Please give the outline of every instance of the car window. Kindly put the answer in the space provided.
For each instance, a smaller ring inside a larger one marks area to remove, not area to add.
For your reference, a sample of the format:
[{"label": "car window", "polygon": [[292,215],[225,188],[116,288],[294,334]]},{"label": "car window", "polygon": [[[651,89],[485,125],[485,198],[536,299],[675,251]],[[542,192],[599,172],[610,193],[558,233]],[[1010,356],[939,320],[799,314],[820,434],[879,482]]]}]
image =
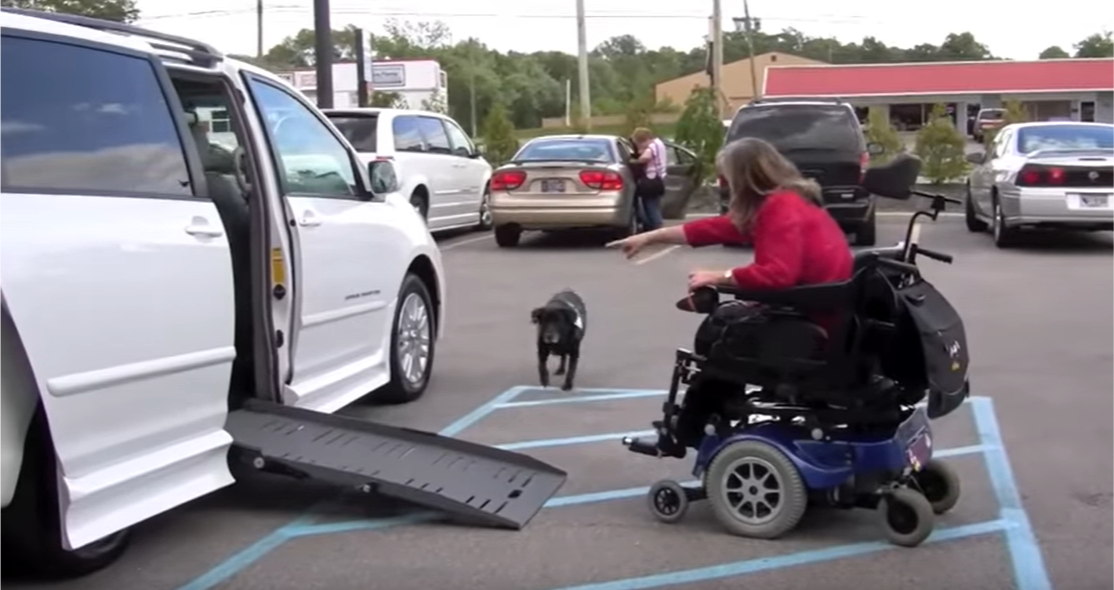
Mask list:
[{"label": "car window", "polygon": [[346,197],[358,195],[353,165],[347,149],[313,113],[310,109],[285,91],[275,86],[252,79],[250,83],[257,105],[270,132],[271,150],[280,171],[284,194]]},{"label": "car window", "polygon": [[451,153],[451,148],[447,133],[440,119],[432,117],[417,117],[418,127],[420,131],[427,150],[432,153],[445,154]]},{"label": "car window", "polygon": [[366,153],[374,153],[378,151],[377,138],[378,116],[373,114],[348,115],[336,113],[328,115],[331,121],[345,137],[357,152]]},{"label": "car window", "polygon": [[864,140],[854,115],[850,109],[839,105],[798,105],[784,104],[778,105],[749,107],[741,109],[736,115],[727,134],[727,143],[746,137],[754,137],[770,142],[784,154],[796,151],[846,151],[860,153],[864,148]]},{"label": "car window", "polygon": [[0,78],[0,151],[3,155],[2,183],[6,190],[37,190],[189,196],[193,193],[182,144],[170,107],[159,85],[155,69],[150,61],[112,52],[47,41],[4,36],[0,48],[5,57]]},{"label": "car window", "polygon": [[514,157],[514,161],[579,161],[602,162],[615,162],[615,155],[611,147],[611,142],[606,139],[539,139],[527,143]]},{"label": "car window", "polygon": [[1114,127],[1110,126],[1090,125],[1048,125],[1021,128],[1016,131],[1018,151],[1026,154],[1041,150],[1114,150]]},{"label": "car window", "polygon": [[395,118],[392,123],[392,129],[394,137],[396,151],[411,152],[421,152],[426,151],[421,132],[418,125],[418,121],[416,117],[408,116],[401,116]]},{"label": "car window", "polygon": [[475,151],[472,144],[468,137],[458,125],[451,121],[442,121],[448,134],[451,149],[453,154],[468,157]]},{"label": "car window", "polygon": [[693,156],[683,149],[678,147],[674,149],[676,149],[678,160],[681,165],[689,165],[695,162]]},{"label": "car window", "polygon": [[1005,110],[984,110],[979,112],[978,117],[981,120],[985,120],[996,121],[1003,120],[1005,116]]},{"label": "car window", "polygon": [[1008,147],[1012,139],[1013,131],[1011,130],[1000,133],[995,139],[993,147],[993,156],[997,158],[1005,155],[1008,151]]},{"label": "car window", "polygon": [[666,158],[668,166],[676,166],[680,164],[680,160],[679,158],[678,151],[675,146],[666,146]]}]

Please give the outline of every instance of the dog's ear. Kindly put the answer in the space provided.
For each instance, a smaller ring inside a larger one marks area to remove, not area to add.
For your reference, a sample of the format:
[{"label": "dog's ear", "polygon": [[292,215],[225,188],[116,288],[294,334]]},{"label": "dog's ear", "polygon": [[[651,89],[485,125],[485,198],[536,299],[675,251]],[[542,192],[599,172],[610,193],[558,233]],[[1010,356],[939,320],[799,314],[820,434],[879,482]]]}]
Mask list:
[{"label": "dog's ear", "polygon": [[535,308],[531,313],[531,322],[534,324],[538,324],[541,322],[544,310],[543,308]]}]

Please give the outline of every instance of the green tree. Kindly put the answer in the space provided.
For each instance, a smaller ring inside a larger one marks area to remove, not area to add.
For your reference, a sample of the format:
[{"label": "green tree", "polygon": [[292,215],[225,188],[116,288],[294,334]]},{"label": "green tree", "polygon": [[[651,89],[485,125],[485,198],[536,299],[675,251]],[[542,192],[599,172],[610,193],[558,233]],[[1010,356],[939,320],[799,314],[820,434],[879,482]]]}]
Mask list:
[{"label": "green tree", "polygon": [[947,115],[945,106],[937,103],[931,111],[931,122],[920,130],[916,136],[915,153],[923,162],[922,175],[927,178],[934,184],[940,184],[963,177],[968,172],[968,163],[966,159],[966,138],[953,124]]},{"label": "green tree", "polygon": [[686,102],[685,107],[676,125],[675,141],[696,153],[703,165],[702,169],[709,174],[714,173],[716,155],[723,144],[724,136],[723,124],[719,116],[714,90],[709,88],[696,88]]},{"label": "green tree", "polygon": [[424,99],[421,103],[421,110],[435,112],[444,114],[447,113],[447,103],[443,94],[439,92],[435,92],[429,99]]},{"label": "green tree", "polygon": [[1045,49],[1039,54],[1038,58],[1042,60],[1049,59],[1062,59],[1071,57],[1064,49],[1057,45],[1053,45]]},{"label": "green tree", "polygon": [[882,153],[872,158],[876,161],[882,163],[889,161],[898,154],[905,151],[905,145],[892,124],[884,109],[873,107],[869,109],[868,126],[865,134],[867,141],[880,145],[883,149]]},{"label": "green tree", "polygon": [[135,0],[1,0],[2,6],[79,15],[119,22],[132,23],[138,19],[140,13]]},{"label": "green tree", "polygon": [[1105,31],[1093,34],[1074,45],[1076,52],[1075,57],[1080,58],[1093,58],[1114,57],[1114,40],[1110,31]]},{"label": "green tree", "polygon": [[383,91],[374,91],[371,96],[369,102],[369,107],[382,108],[400,108],[404,109],[409,107],[399,93]]},{"label": "green tree", "polygon": [[632,135],[634,130],[639,127],[650,127],[652,122],[651,114],[654,106],[652,102],[644,99],[645,100],[637,100],[629,104],[626,110],[626,114],[623,127],[621,132],[624,136],[628,137]]},{"label": "green tree", "polygon": [[515,137],[513,124],[504,105],[497,102],[492,107],[485,118],[482,127],[482,136],[485,149],[485,157],[493,166],[497,166],[509,160],[518,149],[518,142]]}]

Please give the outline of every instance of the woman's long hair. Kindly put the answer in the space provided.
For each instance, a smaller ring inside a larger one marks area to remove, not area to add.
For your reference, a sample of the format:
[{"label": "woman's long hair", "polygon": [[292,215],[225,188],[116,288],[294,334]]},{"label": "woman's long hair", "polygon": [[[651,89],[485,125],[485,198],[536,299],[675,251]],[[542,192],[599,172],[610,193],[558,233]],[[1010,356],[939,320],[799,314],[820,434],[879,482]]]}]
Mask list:
[{"label": "woman's long hair", "polygon": [[819,185],[814,181],[803,177],[795,165],[780,154],[772,144],[756,138],[745,138],[729,144],[723,148],[717,157],[717,168],[719,175],[726,179],[730,195],[728,214],[740,232],[749,232],[759,209],[769,195],[779,191],[793,191],[806,200],[819,206],[823,204]]}]

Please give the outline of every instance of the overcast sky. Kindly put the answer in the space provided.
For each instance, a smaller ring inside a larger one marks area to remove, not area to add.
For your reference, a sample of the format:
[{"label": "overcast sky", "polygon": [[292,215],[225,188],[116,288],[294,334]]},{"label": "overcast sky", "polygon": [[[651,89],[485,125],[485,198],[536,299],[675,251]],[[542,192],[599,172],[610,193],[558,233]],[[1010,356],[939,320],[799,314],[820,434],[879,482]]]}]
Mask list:
[{"label": "overcast sky", "polygon": [[[900,0],[750,0],[751,15],[762,18],[764,31],[774,32],[791,26],[811,36],[831,36],[848,43],[872,35],[888,45],[908,47],[921,43],[939,44],[949,32],[970,31],[996,55],[1016,59],[1033,59],[1048,45],[1060,45],[1070,52],[1072,45],[1093,32],[1114,28],[1114,18],[1105,0],[1059,0],[1053,5],[1034,4],[1030,10],[1023,4],[998,1],[940,0],[916,4]],[[441,20],[448,24],[456,40],[474,36],[495,49],[520,51],[553,50],[576,52],[575,0],[336,0],[332,0],[332,28],[352,24],[378,33],[388,18],[415,21]],[[702,42],[707,33],[712,1],[646,0],[585,0],[589,48],[614,35],[632,34],[651,48],[667,45],[686,50]],[[228,53],[255,54],[256,42],[256,0],[138,0],[143,26],[204,40]],[[269,48],[300,29],[313,27],[312,0],[264,0],[264,48]],[[733,28],[731,17],[743,16],[742,0],[723,0],[724,30]]]}]

